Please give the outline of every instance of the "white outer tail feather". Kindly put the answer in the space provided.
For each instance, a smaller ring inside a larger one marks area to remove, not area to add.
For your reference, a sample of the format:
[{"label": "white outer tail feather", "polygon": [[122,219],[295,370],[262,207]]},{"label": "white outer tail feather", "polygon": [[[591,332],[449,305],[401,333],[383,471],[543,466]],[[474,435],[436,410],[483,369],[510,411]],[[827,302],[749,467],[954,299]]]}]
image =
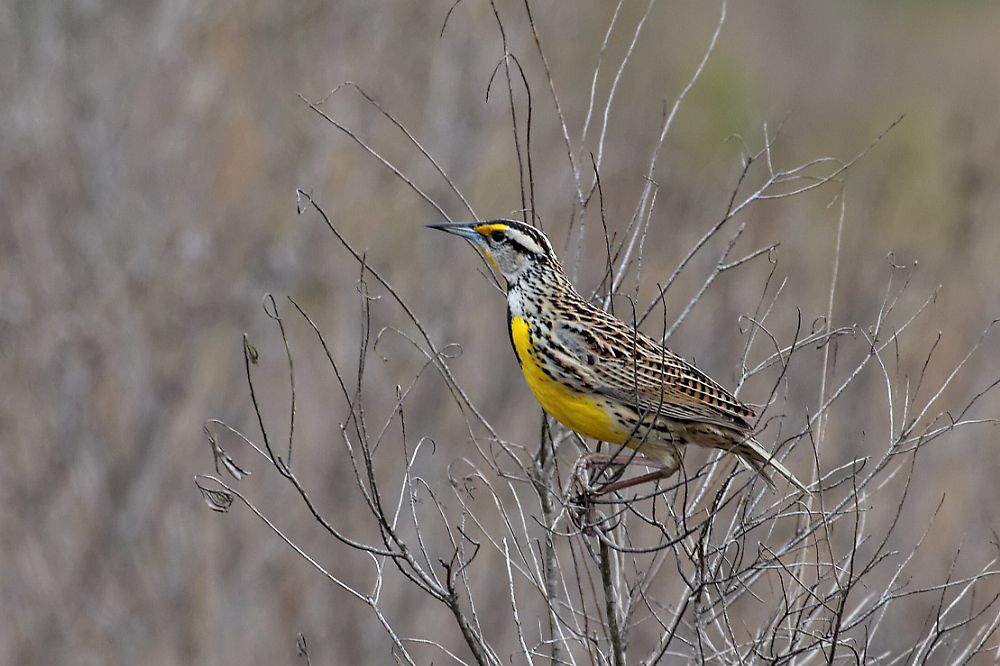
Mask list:
[{"label": "white outer tail feather", "polygon": [[[775,489],[775,484],[764,468],[770,466],[794,486],[807,495],[811,495],[811,491],[794,476],[789,470],[770,454],[753,437],[749,437],[733,449],[741,461],[753,470],[760,474],[772,489]],[[749,451],[741,451],[741,447],[747,447]]]}]

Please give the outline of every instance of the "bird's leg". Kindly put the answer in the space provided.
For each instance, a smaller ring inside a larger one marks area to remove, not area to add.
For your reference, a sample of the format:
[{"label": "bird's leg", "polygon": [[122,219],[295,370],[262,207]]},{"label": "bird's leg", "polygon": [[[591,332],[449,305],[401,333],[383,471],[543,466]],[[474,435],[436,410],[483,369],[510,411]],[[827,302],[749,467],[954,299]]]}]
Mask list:
[{"label": "bird's leg", "polygon": [[[574,485],[581,485],[589,494],[603,495],[644,483],[670,477],[680,468],[680,458],[673,456],[661,460],[634,453],[614,455],[599,453],[589,453],[580,457],[570,478],[570,488]],[[586,476],[587,471],[600,468],[604,468],[609,465],[619,465],[626,466],[632,464],[638,464],[657,469],[651,472],[635,477],[611,482],[596,488],[592,486]]]},{"label": "bird's leg", "polygon": [[[667,478],[676,472],[676,468],[671,469],[667,468],[661,468],[643,475],[606,484],[598,489],[597,493],[602,495],[608,494],[622,490],[641,484]],[[660,464],[654,461],[650,461],[657,465]]]},{"label": "bird's leg", "polygon": [[623,467],[631,463],[643,464],[649,467],[657,467],[661,465],[656,461],[641,455],[633,453],[613,455],[602,453],[588,453],[583,455],[577,460],[570,478],[570,487],[578,485],[591,494],[601,494],[601,492],[593,487],[587,473],[593,470],[603,471],[614,465]]},{"label": "bird's leg", "polygon": [[604,519],[598,520],[594,514],[594,509],[591,499],[601,494],[601,490],[591,485],[590,470],[602,472],[612,465],[624,466],[632,462],[644,462],[655,466],[655,462],[633,453],[628,454],[612,455],[601,453],[587,453],[580,456],[574,465],[563,493],[569,515],[574,525],[588,535],[593,535],[595,527]]},{"label": "bird's leg", "polygon": [[[659,459],[653,458],[630,451],[628,454],[611,455],[602,453],[589,453],[581,456],[575,464],[563,494],[571,520],[585,534],[592,535],[595,529],[604,519],[598,519],[594,514],[593,497],[601,496],[636,485],[668,477],[675,473],[680,466],[680,457],[672,455]],[[637,477],[615,481],[596,486],[591,484],[588,474],[590,470],[605,470],[610,465],[627,466],[632,464],[639,464],[656,470]]]}]

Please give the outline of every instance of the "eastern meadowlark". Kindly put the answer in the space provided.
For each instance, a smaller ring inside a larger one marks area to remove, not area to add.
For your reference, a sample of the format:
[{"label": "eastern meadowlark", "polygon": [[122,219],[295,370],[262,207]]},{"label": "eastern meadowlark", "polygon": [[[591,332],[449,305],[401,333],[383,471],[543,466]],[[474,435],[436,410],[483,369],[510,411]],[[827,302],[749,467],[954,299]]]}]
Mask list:
[{"label": "eastern meadowlark", "polygon": [[[486,222],[429,225],[470,240],[506,280],[508,300],[508,329],[511,342],[527,383],[544,410],[565,426],[584,436],[637,450],[642,463],[657,469],[651,473],[604,486],[599,492],[611,492],[642,482],[669,477],[681,467],[684,446],[690,444],[732,452],[775,487],[765,468],[768,464],[800,490],[810,492],[783,465],[769,455],[753,437],[749,422],[756,413],[695,367],[633,327],[584,300],[572,286],[544,233],[522,222],[501,220]],[[589,461],[627,462],[634,459],[591,454]]]}]

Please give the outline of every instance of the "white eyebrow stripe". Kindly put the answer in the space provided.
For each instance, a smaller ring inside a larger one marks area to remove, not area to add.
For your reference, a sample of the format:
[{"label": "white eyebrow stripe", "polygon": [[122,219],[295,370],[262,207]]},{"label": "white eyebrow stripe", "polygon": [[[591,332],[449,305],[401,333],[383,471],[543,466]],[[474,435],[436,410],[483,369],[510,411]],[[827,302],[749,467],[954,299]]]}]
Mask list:
[{"label": "white eyebrow stripe", "polygon": [[511,239],[533,253],[545,255],[546,253],[545,249],[538,244],[531,236],[513,228],[510,228],[506,231],[511,235]]}]

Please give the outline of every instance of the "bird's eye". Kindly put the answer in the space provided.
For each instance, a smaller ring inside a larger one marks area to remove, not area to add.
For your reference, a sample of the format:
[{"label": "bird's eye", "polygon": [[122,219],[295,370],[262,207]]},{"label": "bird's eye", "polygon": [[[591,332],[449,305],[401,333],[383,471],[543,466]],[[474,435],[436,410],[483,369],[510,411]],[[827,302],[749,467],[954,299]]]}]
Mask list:
[{"label": "bird's eye", "polygon": [[505,235],[503,231],[499,230],[495,230],[490,234],[490,238],[495,242],[501,242],[505,239]]}]

